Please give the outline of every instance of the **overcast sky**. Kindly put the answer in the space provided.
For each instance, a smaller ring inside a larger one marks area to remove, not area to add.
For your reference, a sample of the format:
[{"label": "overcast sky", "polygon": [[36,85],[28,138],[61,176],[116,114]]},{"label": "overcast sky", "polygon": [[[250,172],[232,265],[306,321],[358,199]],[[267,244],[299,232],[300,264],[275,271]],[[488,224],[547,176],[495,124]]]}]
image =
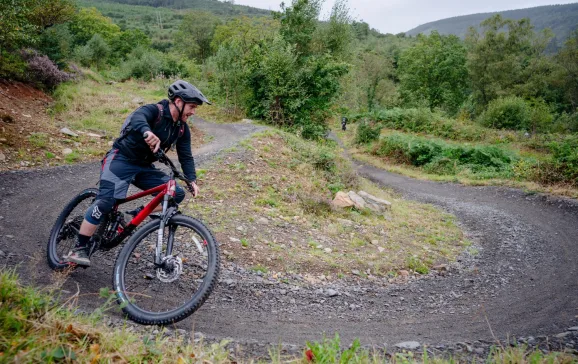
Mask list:
[{"label": "overcast sky", "polygon": [[[578,1],[526,0],[403,0],[349,0],[349,4],[352,14],[356,20],[362,20],[383,33],[396,33],[408,31],[422,24],[437,20],[456,16],[487,12],[510,10],[546,5],[574,3]],[[235,4],[248,5],[264,9],[279,10],[280,0],[235,0]],[[325,0],[322,17],[326,18],[335,0]],[[285,4],[290,4],[292,0],[285,0]]]}]

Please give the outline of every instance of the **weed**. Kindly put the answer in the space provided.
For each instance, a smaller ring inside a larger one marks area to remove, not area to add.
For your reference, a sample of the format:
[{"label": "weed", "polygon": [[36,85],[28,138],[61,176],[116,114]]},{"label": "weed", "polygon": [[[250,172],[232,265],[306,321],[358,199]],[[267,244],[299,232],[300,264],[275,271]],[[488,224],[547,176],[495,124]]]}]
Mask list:
[{"label": "weed", "polygon": [[45,156],[47,159],[51,159],[55,158],[55,154],[51,152],[45,152]]},{"label": "weed", "polygon": [[425,274],[429,273],[429,269],[427,265],[419,258],[414,255],[407,258],[406,263],[407,268],[412,270],[420,274]]},{"label": "weed", "polygon": [[242,246],[246,248],[250,247],[249,246],[249,243],[247,239],[243,238],[241,238],[240,241]]},{"label": "weed", "polygon": [[79,156],[78,152],[73,151],[73,152],[66,155],[65,158],[65,162],[68,163],[73,163],[80,159],[80,154]]},{"label": "weed", "polygon": [[250,266],[249,270],[255,272],[259,272],[263,274],[266,274],[268,271],[269,270],[265,267],[261,265],[256,265],[251,267]]},{"label": "weed", "polygon": [[45,133],[39,132],[37,133],[32,133],[28,138],[29,142],[35,147],[40,148],[45,148],[48,142],[48,135]]}]

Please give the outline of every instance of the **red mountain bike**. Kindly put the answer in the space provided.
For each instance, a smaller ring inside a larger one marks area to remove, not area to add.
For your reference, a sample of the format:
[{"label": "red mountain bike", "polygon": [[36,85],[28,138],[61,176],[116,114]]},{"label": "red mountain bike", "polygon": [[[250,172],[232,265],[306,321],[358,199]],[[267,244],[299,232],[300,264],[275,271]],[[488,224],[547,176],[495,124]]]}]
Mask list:
[{"label": "red mountain bike", "polygon": [[[220,262],[219,247],[210,230],[199,220],[181,214],[173,200],[176,187],[176,178],[189,182],[176,168],[170,159],[161,150],[156,157],[171,169],[170,180],[165,184],[117,201],[113,209],[101,222],[91,241],[90,256],[96,252],[111,250],[130,237],[118,255],[113,272],[113,286],[122,309],[129,318],[139,323],[164,325],[180,321],[195,312],[209,296],[218,281]],[[70,201],[59,216],[51,232],[47,250],[48,263],[53,270],[61,270],[76,266],[63,258],[73,247],[85,213],[96,197],[98,190],[91,188],[83,191]],[[158,194],[132,220],[126,223],[122,212],[118,211],[118,206],[151,194]],[[135,230],[161,202],[163,207],[160,217],[152,220]]]}]

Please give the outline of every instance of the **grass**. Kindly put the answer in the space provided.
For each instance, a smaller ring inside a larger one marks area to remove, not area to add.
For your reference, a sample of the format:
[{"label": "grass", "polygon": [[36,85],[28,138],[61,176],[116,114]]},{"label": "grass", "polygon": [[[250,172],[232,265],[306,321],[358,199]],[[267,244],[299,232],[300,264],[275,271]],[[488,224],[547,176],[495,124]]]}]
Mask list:
[{"label": "grass", "polygon": [[[465,239],[453,216],[447,214],[432,206],[407,201],[355,175],[334,144],[309,142],[280,131],[269,131],[253,137],[237,148],[224,152],[199,180],[201,196],[186,206],[187,212],[200,218],[218,231],[217,239],[222,242],[230,260],[247,267],[264,266],[271,275],[278,274],[299,273],[314,276],[322,274],[329,275],[335,279],[339,276],[350,275],[352,270],[370,271],[373,276],[386,276],[387,272],[408,269],[418,274],[428,271],[420,266],[411,266],[406,258],[414,255],[430,269],[432,265],[450,262],[464,250]],[[357,210],[334,210],[330,203],[336,190],[362,190],[393,203],[392,209],[385,216]],[[247,245],[230,243],[230,238],[249,241]],[[265,216],[267,223],[260,222]],[[378,240],[377,246],[370,243]]]}]

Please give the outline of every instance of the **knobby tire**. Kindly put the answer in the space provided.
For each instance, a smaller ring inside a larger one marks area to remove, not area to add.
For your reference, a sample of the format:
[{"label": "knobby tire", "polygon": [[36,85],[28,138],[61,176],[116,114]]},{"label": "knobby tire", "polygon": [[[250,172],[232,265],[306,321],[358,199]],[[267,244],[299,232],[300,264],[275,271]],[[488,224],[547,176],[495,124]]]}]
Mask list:
[{"label": "knobby tire", "polygon": [[[207,264],[202,269],[204,275],[200,284],[190,298],[184,296],[185,301],[177,307],[172,307],[164,312],[153,312],[138,306],[149,305],[146,303],[142,304],[138,300],[146,301],[148,297],[143,294],[139,295],[127,289],[127,285],[143,286],[148,283],[126,281],[129,280],[144,279],[141,275],[147,273],[150,284],[158,284],[161,288],[151,290],[155,292],[167,289],[175,295],[169,297],[165,296],[158,300],[148,300],[156,303],[165,304],[179,294],[178,287],[195,287],[194,273],[199,264],[194,264],[195,259],[187,266],[187,272],[178,277],[177,292],[173,292],[171,286],[165,287],[174,283],[163,283],[155,276],[150,276],[156,269],[150,267],[155,254],[147,256],[140,262],[142,253],[135,253],[135,249],[144,254],[150,251],[153,240],[150,235],[156,236],[160,223],[158,219],[149,222],[140,228],[129,240],[124,246],[117,258],[113,276],[113,286],[117,296],[117,300],[123,311],[131,320],[144,325],[165,325],[174,323],[182,320],[194,313],[207,299],[217,284],[220,266],[220,257],[218,244],[209,229],[199,220],[179,214],[172,217],[164,228],[170,231],[172,227],[176,227],[176,231],[183,231],[182,229],[188,229],[202,240],[204,249],[199,259],[206,258]],[[136,277],[130,277],[131,273],[126,272],[131,266],[139,264]],[[174,244],[186,245],[186,243],[179,241]],[[199,250],[195,245],[188,242],[195,249]],[[189,264],[183,259],[183,266]],[[176,247],[177,252],[183,248]],[[145,265],[141,269],[140,264]],[[186,250],[185,255],[190,253]],[[190,231],[184,230],[186,234]],[[145,240],[151,238],[150,242]],[[127,273],[130,278],[126,277]],[[191,255],[195,252],[191,251]]]}]

